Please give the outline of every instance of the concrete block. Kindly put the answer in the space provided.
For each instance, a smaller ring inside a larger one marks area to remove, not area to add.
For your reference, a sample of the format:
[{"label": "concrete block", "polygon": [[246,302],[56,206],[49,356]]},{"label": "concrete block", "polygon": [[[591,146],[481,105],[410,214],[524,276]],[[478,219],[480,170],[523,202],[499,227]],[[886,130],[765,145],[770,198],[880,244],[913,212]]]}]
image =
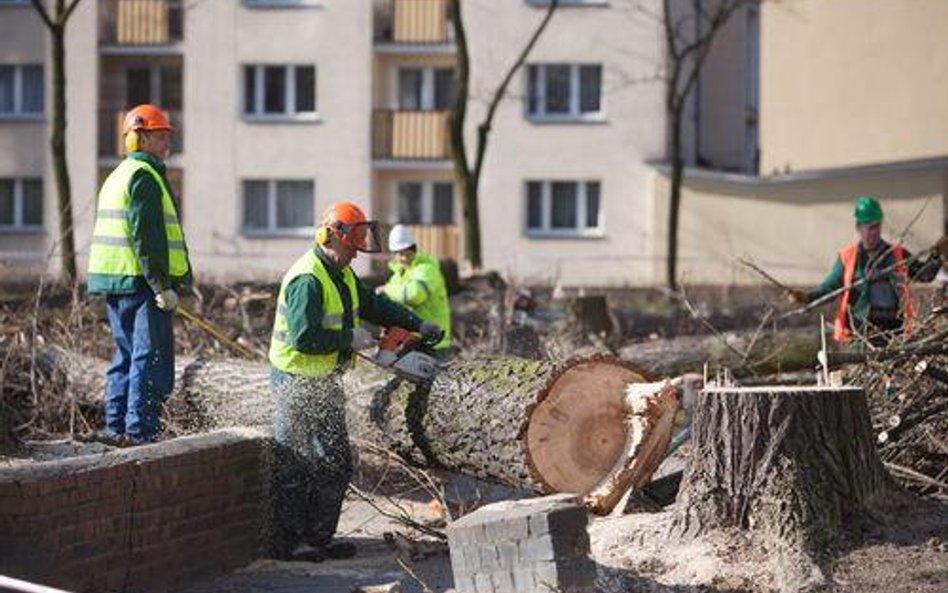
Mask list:
[{"label": "concrete block", "polygon": [[492,573],[491,578],[494,588],[494,593],[518,593],[515,586],[512,574],[509,570],[502,570]]},{"label": "concrete block", "polygon": [[456,575],[454,577],[454,589],[459,593],[476,593],[475,580],[473,576],[467,575],[460,576]]},{"label": "concrete block", "polygon": [[494,593],[493,583],[490,574],[486,572],[475,574],[474,580],[475,584],[475,593]]},{"label": "concrete block", "polygon": [[520,561],[520,555],[517,542],[507,541],[499,543],[496,547],[500,566],[506,569],[511,569],[518,565]]},{"label": "concrete block", "polygon": [[524,593],[534,591],[535,586],[534,573],[531,567],[525,566],[513,570],[512,574],[514,582],[514,586],[517,593]]}]

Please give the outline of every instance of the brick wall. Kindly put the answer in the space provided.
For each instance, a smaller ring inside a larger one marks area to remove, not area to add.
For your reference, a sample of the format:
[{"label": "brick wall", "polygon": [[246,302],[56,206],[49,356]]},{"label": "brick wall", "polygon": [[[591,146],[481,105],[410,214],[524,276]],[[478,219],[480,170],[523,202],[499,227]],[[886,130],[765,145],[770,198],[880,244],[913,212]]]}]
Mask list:
[{"label": "brick wall", "polygon": [[74,591],[161,591],[238,567],[262,556],[268,505],[268,448],[265,436],[249,430],[227,430],[130,449],[68,459],[0,468],[0,573]]}]

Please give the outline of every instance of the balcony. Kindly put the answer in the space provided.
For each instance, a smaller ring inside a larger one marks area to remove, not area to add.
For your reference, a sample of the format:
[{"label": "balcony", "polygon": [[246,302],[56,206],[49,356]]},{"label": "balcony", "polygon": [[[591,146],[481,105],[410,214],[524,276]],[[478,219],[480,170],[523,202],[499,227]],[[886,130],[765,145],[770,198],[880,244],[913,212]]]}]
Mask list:
[{"label": "balcony", "polygon": [[[98,114],[98,157],[106,159],[123,158],[125,154],[124,139],[122,131],[126,110],[116,110],[100,110]],[[172,154],[182,154],[184,148],[183,143],[184,135],[182,115],[180,111],[168,111],[172,125],[175,130],[172,140]]]},{"label": "balcony", "polygon": [[419,111],[397,110],[374,110],[373,115],[373,158],[385,160],[420,160],[425,161],[444,160],[450,158],[450,133],[448,127],[448,116],[450,112],[425,110]]},{"label": "balcony", "polygon": [[439,259],[448,259],[459,262],[459,227],[455,225],[409,225],[412,234],[420,250]]},{"label": "balcony", "polygon": [[100,3],[99,22],[99,34],[100,46],[118,49],[127,48],[135,48],[144,49],[168,47],[183,40],[184,16],[184,8],[180,0],[104,0]]},{"label": "balcony", "polygon": [[388,0],[376,4],[375,21],[375,40],[377,44],[388,45],[433,46],[445,45],[453,42],[453,31],[450,24],[447,0]]}]

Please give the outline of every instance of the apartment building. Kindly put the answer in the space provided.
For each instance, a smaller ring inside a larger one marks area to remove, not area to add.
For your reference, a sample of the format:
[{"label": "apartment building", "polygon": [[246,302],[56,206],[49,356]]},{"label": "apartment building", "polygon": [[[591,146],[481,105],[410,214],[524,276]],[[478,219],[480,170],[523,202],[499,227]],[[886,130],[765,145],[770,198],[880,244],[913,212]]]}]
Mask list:
[{"label": "apartment building", "polygon": [[[122,157],[121,120],[128,107],[148,100],[168,110],[177,129],[175,153],[169,162],[169,178],[179,196],[193,260],[203,278],[272,280],[310,242],[315,218],[334,199],[356,200],[383,222],[414,224],[422,246],[446,258],[461,259],[461,215],[448,146],[447,114],[453,102],[456,52],[446,0],[366,0],[342,3],[319,0],[182,1],[178,0],[95,0],[82,3],[67,28],[69,147],[79,259],[87,253],[98,183]],[[624,82],[653,69],[663,60],[660,39],[654,27],[604,2],[565,2],[502,103],[493,125],[481,188],[485,266],[527,281],[557,280],[569,284],[611,284],[645,280],[641,276],[646,160],[662,158],[665,142],[660,85],[639,86]],[[0,88],[11,89],[16,103],[0,115],[0,174],[14,207],[0,225],[0,260],[5,278],[56,269],[56,194],[47,153],[50,65],[44,29],[28,2],[0,0],[0,77]],[[541,0],[507,3],[465,2],[473,69],[469,124],[472,145],[486,96],[495,88],[546,10]],[[635,55],[636,64],[623,64],[622,55]]]},{"label": "apartment building", "polygon": [[[225,280],[274,280],[311,241],[315,220],[329,203],[341,199],[356,201],[382,222],[413,224],[422,247],[444,258],[463,259],[461,213],[448,146],[448,113],[454,98],[456,51],[446,0],[84,0],[71,19],[67,32],[68,146],[80,267],[84,267],[99,182],[122,157],[120,123],[128,107],[147,100],[167,108],[178,131],[168,174],[182,205],[182,218],[200,278]],[[736,258],[751,253],[798,283],[818,280],[836,247],[850,237],[849,205],[856,194],[875,193],[884,196],[894,224],[911,218],[924,202],[934,203],[914,230],[919,245],[942,227],[945,188],[944,77],[940,73],[948,46],[935,35],[916,34],[944,21],[945,2],[914,0],[912,11],[890,2],[793,0],[739,10],[721,33],[697,84],[685,124],[687,175],[681,226],[681,267],[687,281],[706,283],[756,282],[740,271]],[[480,189],[484,265],[520,282],[588,286],[650,285],[664,282],[668,127],[660,75],[667,61],[658,0],[565,0],[512,83],[493,120]],[[58,270],[56,192],[48,151],[51,75],[45,30],[28,0],[0,0],[0,281]],[[463,0],[472,67],[466,135],[472,151],[488,100],[549,6],[545,0]]]}]

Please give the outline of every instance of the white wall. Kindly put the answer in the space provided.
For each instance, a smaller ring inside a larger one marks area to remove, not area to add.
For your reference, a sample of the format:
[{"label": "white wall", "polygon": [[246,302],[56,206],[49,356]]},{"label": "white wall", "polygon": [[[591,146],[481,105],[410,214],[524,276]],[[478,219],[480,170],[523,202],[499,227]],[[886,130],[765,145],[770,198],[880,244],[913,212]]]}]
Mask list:
[{"label": "white wall", "polygon": [[[315,8],[253,9],[231,1],[200,3],[187,14],[184,68],[185,119],[187,128],[185,163],[186,232],[198,278],[250,278],[279,280],[286,267],[312,244],[312,238],[248,238],[242,235],[242,178],[269,178],[312,179],[315,183],[315,218],[334,200],[348,199],[370,207],[371,21],[370,2],[327,3]],[[242,65],[263,63],[315,64],[317,69],[317,106],[321,121],[314,123],[250,123],[242,118]]]},{"label": "white wall", "polygon": [[[644,161],[665,156],[665,122],[662,84],[640,80],[654,76],[663,63],[663,43],[654,21],[635,10],[632,1],[614,1],[604,6],[562,7],[555,16],[527,62],[603,63],[603,123],[536,124],[525,119],[526,71],[517,74],[494,120],[481,185],[481,213],[484,266],[526,281],[560,282],[567,285],[621,285],[647,282],[650,270],[643,256],[648,244],[649,211]],[[494,89],[544,14],[543,10],[524,1],[501,3],[490,0],[469,0],[463,4],[470,38],[473,94],[468,121],[470,147],[474,146],[475,127],[482,116],[489,93]],[[600,180],[605,235],[596,239],[534,239],[525,237],[526,180]],[[651,0],[649,8],[657,12],[661,2]]]}]

